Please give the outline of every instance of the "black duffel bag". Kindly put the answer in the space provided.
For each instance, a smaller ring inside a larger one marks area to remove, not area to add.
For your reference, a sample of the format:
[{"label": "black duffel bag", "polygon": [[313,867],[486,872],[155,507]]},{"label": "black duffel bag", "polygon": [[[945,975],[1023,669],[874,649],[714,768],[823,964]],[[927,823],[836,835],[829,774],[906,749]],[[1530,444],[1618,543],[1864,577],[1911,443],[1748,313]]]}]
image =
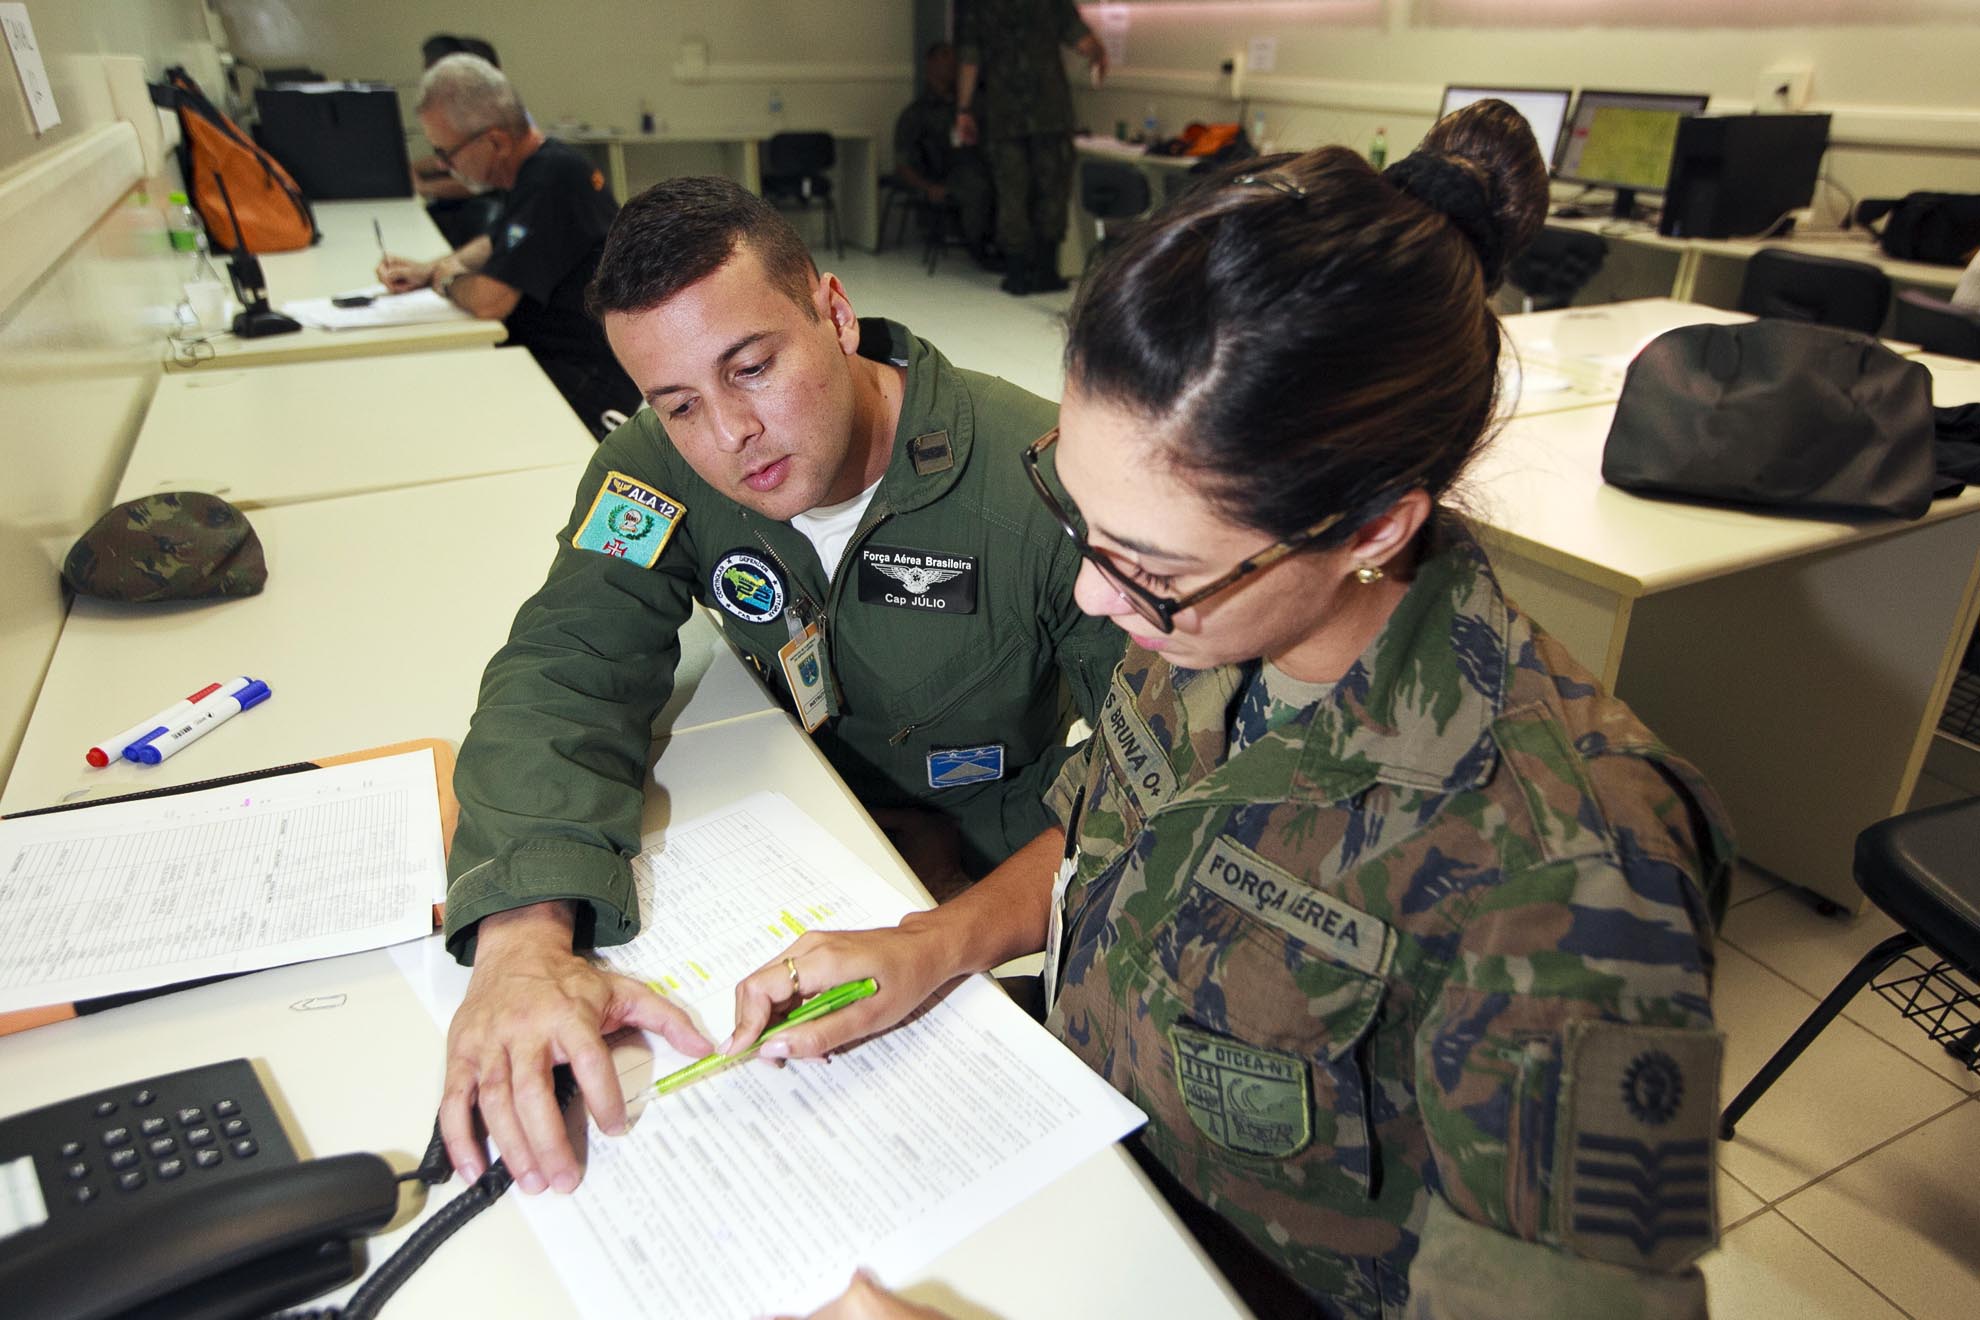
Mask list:
[{"label": "black duffel bag", "polygon": [[1766,319],[1735,325],[1698,324],[1671,330],[1649,343],[1630,365],[1603,452],[1603,479],[1631,492],[1721,500],[1809,512],[1881,514],[1915,520],[1926,512],[1935,493],[1934,424],[1929,371],[1863,334],[1802,322]]},{"label": "black duffel bag", "polygon": [[[1954,266],[1966,265],[1980,245],[1980,195],[1936,192],[1913,192],[1900,199],[1866,199],[1856,206],[1855,221],[1871,229],[1885,253],[1893,258]],[[1885,220],[1882,230],[1874,227],[1878,220]]]}]

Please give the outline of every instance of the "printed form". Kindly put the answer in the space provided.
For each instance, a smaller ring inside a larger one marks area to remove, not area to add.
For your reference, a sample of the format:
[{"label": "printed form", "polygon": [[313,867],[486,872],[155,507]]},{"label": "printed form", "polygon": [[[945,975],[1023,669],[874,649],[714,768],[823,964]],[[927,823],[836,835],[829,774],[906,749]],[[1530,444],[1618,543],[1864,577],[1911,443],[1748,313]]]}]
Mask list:
[{"label": "printed form", "polygon": [[433,905],[445,895],[444,855],[432,752],[420,751],[185,793],[0,821],[0,1011],[62,1003],[359,951],[418,938],[432,931]]},{"label": "printed form", "polygon": [[[648,1099],[629,1135],[615,1140],[588,1129],[585,1179],[575,1195],[529,1197],[521,1205],[569,1292],[588,1316],[737,1317],[807,1312],[839,1293],[860,1264],[891,1283],[907,1282],[932,1259],[1146,1121],[1144,1116],[1013,1005],[986,977],[973,977],[899,1027],[822,1061],[742,1062],[666,1096]],[[600,956],[617,971],[660,984],[718,1044],[733,1026],[733,982],[776,957],[804,929],[855,929],[893,924],[913,906],[786,798],[762,792],[701,819],[672,826],[635,864],[644,933]],[[444,1025],[467,981],[435,941],[392,953]],[[623,1078],[633,1096],[686,1060],[653,1036],[654,1060]]]}]

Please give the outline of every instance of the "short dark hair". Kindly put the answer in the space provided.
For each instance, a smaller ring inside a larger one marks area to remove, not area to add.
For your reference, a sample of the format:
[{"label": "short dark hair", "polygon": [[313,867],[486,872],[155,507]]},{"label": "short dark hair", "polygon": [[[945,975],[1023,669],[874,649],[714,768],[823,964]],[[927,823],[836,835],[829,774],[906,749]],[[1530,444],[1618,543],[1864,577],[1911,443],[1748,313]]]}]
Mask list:
[{"label": "short dark hair", "polygon": [[475,55],[500,68],[500,62],[492,45],[486,41],[475,37],[441,33],[429,37],[421,46],[423,65],[429,68],[447,55],[463,53]]},{"label": "short dark hair", "polygon": [[[1384,178],[1354,151],[1339,146],[1245,162],[1181,197],[1139,228],[1083,282],[1069,319],[1067,385],[1140,414],[1173,439],[1161,458],[1192,476],[1221,511],[1241,523],[1284,538],[1335,512],[1343,519],[1319,544],[1338,545],[1411,488],[1444,497],[1484,440],[1496,403],[1500,334],[1489,300],[1489,271],[1529,242],[1545,218],[1548,173],[1526,121],[1505,102],[1486,100],[1439,121],[1409,167]],[[1470,198],[1462,220],[1421,198],[1429,190],[1411,180],[1427,173]]]},{"label": "short dark hair", "polygon": [[596,320],[610,313],[638,313],[651,310],[722,267],[744,246],[757,255],[769,280],[815,319],[817,315],[810,293],[818,271],[800,235],[777,210],[733,181],[718,177],[679,177],[653,185],[625,204],[612,224],[594,276],[586,291],[586,308]]}]

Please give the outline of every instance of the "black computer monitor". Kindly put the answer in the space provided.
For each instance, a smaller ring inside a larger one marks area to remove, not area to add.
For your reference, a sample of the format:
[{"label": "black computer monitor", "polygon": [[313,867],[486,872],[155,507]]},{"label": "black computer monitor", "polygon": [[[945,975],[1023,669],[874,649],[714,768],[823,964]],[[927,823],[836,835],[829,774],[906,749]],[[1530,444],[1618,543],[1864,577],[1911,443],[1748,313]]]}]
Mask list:
[{"label": "black computer monitor", "polygon": [[1442,118],[1467,105],[1483,99],[1498,99],[1509,103],[1524,116],[1532,128],[1541,151],[1551,169],[1554,163],[1572,94],[1569,88],[1527,88],[1453,84],[1446,87],[1438,117]]},{"label": "black computer monitor", "polygon": [[1811,203],[1829,139],[1830,116],[1824,113],[1686,118],[1680,126],[1659,231],[1670,236],[1705,238],[1764,236],[1776,231],[1793,211]]},{"label": "black computer monitor", "polygon": [[1558,159],[1556,176],[1562,180],[1615,189],[1614,216],[1625,219],[1633,216],[1636,192],[1664,190],[1668,180],[1679,123],[1685,116],[1703,113],[1708,101],[1707,95],[1583,90],[1577,100]]},{"label": "black computer monitor", "polygon": [[388,84],[314,83],[256,89],[256,140],[287,169],[309,200],[406,196],[412,192],[409,163],[397,92]]}]

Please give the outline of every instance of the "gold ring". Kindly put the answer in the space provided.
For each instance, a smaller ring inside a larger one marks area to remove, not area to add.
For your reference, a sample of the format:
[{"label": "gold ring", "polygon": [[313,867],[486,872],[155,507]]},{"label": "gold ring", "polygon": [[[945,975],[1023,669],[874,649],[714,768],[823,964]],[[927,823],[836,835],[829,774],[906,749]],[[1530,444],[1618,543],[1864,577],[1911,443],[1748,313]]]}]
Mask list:
[{"label": "gold ring", "polygon": [[799,974],[795,961],[787,956],[783,961],[789,975],[793,992],[799,992]]}]

